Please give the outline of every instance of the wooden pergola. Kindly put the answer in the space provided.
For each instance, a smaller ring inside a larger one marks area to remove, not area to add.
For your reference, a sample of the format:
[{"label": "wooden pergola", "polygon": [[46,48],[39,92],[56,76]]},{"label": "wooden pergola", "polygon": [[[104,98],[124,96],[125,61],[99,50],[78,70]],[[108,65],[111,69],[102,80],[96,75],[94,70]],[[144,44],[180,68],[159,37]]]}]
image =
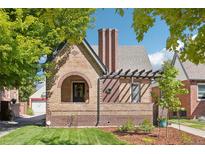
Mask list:
[{"label": "wooden pergola", "polygon": [[109,79],[122,78],[120,77],[127,78],[135,78],[150,79],[155,80],[155,79],[160,77],[162,73],[162,70],[153,71],[151,70],[146,71],[145,69],[141,70],[136,69],[136,70],[131,71],[131,69],[128,69],[124,71],[123,69],[118,70],[120,71],[115,72],[113,71],[106,75],[104,75],[100,78],[103,79]]},{"label": "wooden pergola", "polygon": [[[147,89],[148,89],[152,82],[161,76],[163,72],[162,70],[158,70],[156,71],[150,70],[146,71],[145,69],[139,70],[140,69],[136,69],[132,71],[130,70],[132,69],[128,69],[126,70],[120,69],[120,70],[116,72],[114,71],[111,72],[98,78],[98,89],[97,112],[97,120],[96,127],[99,123],[100,115],[100,80],[103,80],[103,83],[105,83],[107,79],[113,80],[114,79],[122,79],[120,78],[127,79],[125,78],[131,79],[131,83],[133,83],[133,80],[137,78],[138,79],[147,79],[151,81],[146,88],[143,86],[145,86],[145,84],[140,88],[140,92],[143,87],[144,87],[145,89],[144,92],[143,91],[141,95],[142,97]],[[103,90],[104,92],[106,88],[110,83],[109,81],[108,83]]]}]

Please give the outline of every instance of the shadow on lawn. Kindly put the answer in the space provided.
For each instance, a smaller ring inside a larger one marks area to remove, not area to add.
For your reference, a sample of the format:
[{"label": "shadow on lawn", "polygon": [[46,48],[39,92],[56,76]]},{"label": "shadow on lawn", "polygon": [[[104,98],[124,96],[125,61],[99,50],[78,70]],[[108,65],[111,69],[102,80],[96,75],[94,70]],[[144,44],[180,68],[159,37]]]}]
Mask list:
[{"label": "shadow on lawn", "polygon": [[68,139],[66,140],[61,140],[59,136],[55,136],[57,137],[47,138],[45,138],[41,139],[41,142],[48,145],[76,145],[79,143],[77,141],[73,141]]}]

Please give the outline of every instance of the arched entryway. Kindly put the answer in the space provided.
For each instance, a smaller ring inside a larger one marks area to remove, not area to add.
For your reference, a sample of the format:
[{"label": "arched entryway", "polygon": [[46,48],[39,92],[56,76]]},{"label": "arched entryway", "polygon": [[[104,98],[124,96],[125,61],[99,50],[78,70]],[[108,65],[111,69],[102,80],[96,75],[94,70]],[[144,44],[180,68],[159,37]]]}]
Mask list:
[{"label": "arched entryway", "polygon": [[90,84],[89,80],[87,78],[82,76],[78,74],[72,74],[74,75],[69,74],[69,75],[64,76],[59,86],[61,86],[61,102],[77,102],[75,103],[81,102],[88,103],[89,101],[89,89],[91,85]]}]

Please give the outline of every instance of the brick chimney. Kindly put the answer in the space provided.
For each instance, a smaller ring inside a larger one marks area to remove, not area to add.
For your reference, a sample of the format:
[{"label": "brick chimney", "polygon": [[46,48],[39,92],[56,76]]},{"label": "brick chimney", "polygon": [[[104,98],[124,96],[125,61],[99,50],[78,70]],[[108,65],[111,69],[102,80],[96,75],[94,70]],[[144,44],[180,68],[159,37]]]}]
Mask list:
[{"label": "brick chimney", "polygon": [[109,72],[116,71],[117,67],[117,59],[118,41],[118,33],[117,29],[99,29],[98,32],[98,45],[99,57],[104,64],[106,66],[107,66]]}]

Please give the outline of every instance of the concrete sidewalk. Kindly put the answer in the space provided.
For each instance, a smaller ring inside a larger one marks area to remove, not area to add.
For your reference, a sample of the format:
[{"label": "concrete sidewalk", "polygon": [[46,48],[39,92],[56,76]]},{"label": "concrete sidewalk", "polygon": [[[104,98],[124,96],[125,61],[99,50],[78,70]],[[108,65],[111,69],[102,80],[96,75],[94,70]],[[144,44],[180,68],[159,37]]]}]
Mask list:
[{"label": "concrete sidewalk", "polygon": [[43,115],[27,116],[27,115],[20,117],[16,118],[15,121],[0,121],[0,137],[4,136],[4,135],[8,134],[18,128],[23,126],[32,125],[44,125],[45,114]]},{"label": "concrete sidewalk", "polygon": [[0,137],[1,137],[8,134],[16,129],[17,128],[10,128],[2,130],[0,132]]},{"label": "concrete sidewalk", "polygon": [[[205,138],[205,131],[202,130],[189,127],[188,126],[180,125],[180,130],[181,130],[188,133],[198,136]],[[177,129],[179,129],[179,125],[177,124],[173,124],[173,123],[169,126]]]}]

